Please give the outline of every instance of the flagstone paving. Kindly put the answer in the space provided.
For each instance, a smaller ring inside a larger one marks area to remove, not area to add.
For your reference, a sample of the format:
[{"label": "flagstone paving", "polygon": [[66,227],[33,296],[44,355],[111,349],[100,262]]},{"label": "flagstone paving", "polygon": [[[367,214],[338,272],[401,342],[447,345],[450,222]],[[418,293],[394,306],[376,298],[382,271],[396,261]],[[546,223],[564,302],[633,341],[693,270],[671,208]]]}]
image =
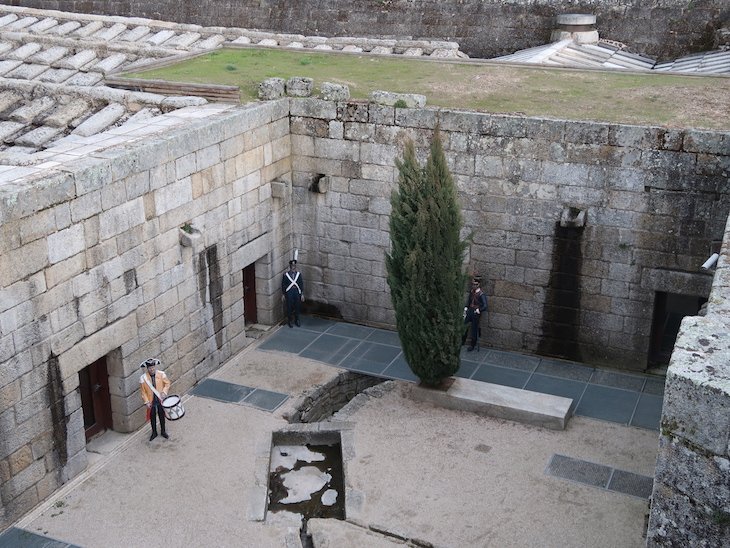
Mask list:
[{"label": "flagstone paving", "polygon": [[[461,354],[461,365],[455,376],[496,384],[560,396],[573,399],[572,411],[576,415],[659,431],[665,378],[658,376],[601,369],[574,362],[512,352],[483,348],[470,352],[464,347]],[[392,331],[309,316],[303,316],[300,328],[281,327],[260,346],[262,350],[282,351],[313,359],[341,368],[378,377],[415,382],[419,381],[406,363],[397,333]]]}]

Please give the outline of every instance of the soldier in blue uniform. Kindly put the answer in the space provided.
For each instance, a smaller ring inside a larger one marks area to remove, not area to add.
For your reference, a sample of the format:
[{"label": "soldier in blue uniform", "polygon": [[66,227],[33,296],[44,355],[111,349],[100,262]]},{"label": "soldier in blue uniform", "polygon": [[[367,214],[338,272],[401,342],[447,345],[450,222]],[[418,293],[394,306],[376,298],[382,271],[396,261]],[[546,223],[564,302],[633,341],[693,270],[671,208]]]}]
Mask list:
[{"label": "soldier in blue uniform", "polygon": [[[487,299],[480,286],[480,279],[474,278],[471,285],[472,285],[470,292],[467,298],[466,305],[464,309],[464,323],[470,323],[471,337],[471,344],[468,348],[468,351],[473,351],[475,347],[479,350],[479,346],[480,322],[482,315],[486,313],[487,309]],[[466,332],[464,336],[464,342],[466,337]]]},{"label": "soldier in blue uniform", "polygon": [[293,315],[296,326],[300,327],[300,314],[301,304],[304,300],[303,292],[304,286],[303,278],[300,272],[297,271],[297,260],[289,260],[289,270],[284,273],[281,284],[282,294],[282,300],[286,301],[287,320],[288,326],[292,328],[292,317]]}]

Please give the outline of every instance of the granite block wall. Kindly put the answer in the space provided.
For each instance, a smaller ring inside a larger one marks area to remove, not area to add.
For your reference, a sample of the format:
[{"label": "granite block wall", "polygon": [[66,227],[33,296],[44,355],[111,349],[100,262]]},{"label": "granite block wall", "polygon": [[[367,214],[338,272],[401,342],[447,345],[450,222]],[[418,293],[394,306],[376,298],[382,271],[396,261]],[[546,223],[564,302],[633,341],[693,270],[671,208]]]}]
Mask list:
[{"label": "granite block wall", "polygon": [[[425,109],[396,108],[365,102],[336,103],[314,99],[291,100],[292,173],[295,208],[294,242],[302,251],[300,262],[307,275],[310,298],[333,305],[346,320],[389,326],[395,322],[389,298],[383,256],[389,248],[389,196],[398,180],[394,160],[401,156],[405,139],[414,139],[422,160],[438,123],[450,167],[457,182],[466,230],[472,237],[467,259],[469,272],[483,276],[491,310],[482,326],[485,344],[502,349],[531,352],[595,364],[637,370],[646,369],[655,299],[658,292],[707,297],[713,276],[698,269],[711,252],[713,242],[720,242],[730,207],[727,179],[729,162],[728,134],[707,132],[527,118]],[[562,216],[578,216],[582,211],[587,219],[584,227],[561,227]]]},{"label": "granite block wall", "polygon": [[664,60],[715,47],[715,31],[728,21],[729,15],[726,0],[584,0],[578,3],[561,0],[512,1],[498,0],[472,0],[452,1],[430,0],[363,0],[355,3],[342,0],[301,0],[296,2],[247,0],[212,0],[197,2],[118,0],[9,0],[10,5],[76,12],[151,18],[209,26],[230,26],[309,35],[338,36],[362,36],[364,31],[373,37],[423,38],[442,39],[459,42],[461,50],[473,57],[492,57],[547,43],[555,24],[555,16],[564,13],[591,13],[597,15],[597,26],[601,37],[624,42],[632,51]]},{"label": "granite block wall", "polygon": [[[158,357],[172,382],[172,393],[183,393],[247,344],[241,269],[255,262],[258,321],[272,323],[279,314],[278,279],[288,257],[277,250],[290,250],[290,154],[288,101],[239,108],[189,122],[184,127],[59,165],[42,178],[3,185],[0,189],[0,441],[0,498],[4,507],[0,529],[44,499],[61,484],[84,470],[87,464],[84,418],[79,390],[79,370],[106,356],[114,431],[129,432],[144,424],[144,411],[139,394],[140,363],[149,357]],[[272,198],[271,181],[283,181],[284,192]],[[189,222],[195,229],[192,239],[178,228]]]},{"label": "granite block wall", "polygon": [[727,257],[730,250],[730,223],[725,236],[705,317],[689,317],[684,319],[675,347],[667,376],[661,423],[661,432],[646,546],[730,546],[730,334],[730,302],[729,298],[730,264]]},{"label": "granite block wall", "polygon": [[[698,269],[725,234],[729,208],[730,137],[728,133],[541,119],[303,98],[236,107],[134,143],[85,156],[51,170],[43,178],[7,183],[0,189],[0,493],[2,525],[9,523],[87,467],[78,371],[105,356],[109,374],[114,430],[134,431],[144,420],[138,393],[139,363],[149,356],[160,356],[177,392],[183,393],[247,344],[241,269],[255,263],[258,321],[273,324],[281,318],[278,281],[295,246],[307,284],[307,300],[354,322],[393,327],[394,319],[385,277],[384,255],[389,246],[389,196],[398,180],[394,162],[402,153],[405,139],[414,139],[422,161],[438,124],[449,164],[456,179],[471,244],[466,259],[469,271],[483,276],[491,305],[483,336],[489,346],[638,370],[645,368],[654,305],[658,292],[710,297],[708,322],[725,314],[726,269],[714,275]],[[670,371],[663,435],[668,455],[656,493],[657,516],[669,515],[704,485],[671,480],[690,450],[706,444],[696,469],[710,479],[726,473],[727,437],[723,432],[724,385],[672,376]],[[686,344],[694,361],[705,346],[712,361],[725,356],[721,327],[712,323],[708,336]],[[700,411],[681,407],[694,400],[708,402]],[[197,229],[192,236],[179,231],[185,222]],[[705,492],[720,502],[724,496],[719,488]]]}]

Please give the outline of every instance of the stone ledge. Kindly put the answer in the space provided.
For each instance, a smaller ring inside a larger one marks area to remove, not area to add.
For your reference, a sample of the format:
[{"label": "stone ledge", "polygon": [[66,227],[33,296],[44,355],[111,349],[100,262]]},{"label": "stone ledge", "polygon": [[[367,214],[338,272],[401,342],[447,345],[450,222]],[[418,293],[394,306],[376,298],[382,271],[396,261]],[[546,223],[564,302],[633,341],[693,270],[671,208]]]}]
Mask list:
[{"label": "stone ledge", "polygon": [[419,401],[429,402],[450,409],[465,411],[487,416],[515,421],[557,430],[564,430],[570,415],[571,399],[552,395],[460,378],[455,378],[447,390],[432,389],[416,386],[412,391],[412,396]]}]

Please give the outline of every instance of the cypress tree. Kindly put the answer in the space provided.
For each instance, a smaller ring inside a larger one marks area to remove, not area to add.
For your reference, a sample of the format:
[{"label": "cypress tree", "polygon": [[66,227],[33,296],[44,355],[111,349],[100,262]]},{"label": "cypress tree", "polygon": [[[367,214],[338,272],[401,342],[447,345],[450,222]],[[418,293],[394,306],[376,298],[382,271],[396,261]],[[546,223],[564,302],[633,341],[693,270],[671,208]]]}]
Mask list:
[{"label": "cypress tree", "polygon": [[395,311],[397,327],[406,360],[412,370],[424,384],[435,385],[458,370],[461,339],[464,328],[462,312],[463,289],[466,281],[463,259],[467,244],[460,236],[462,221],[454,182],[447,166],[438,127],[430,147],[430,154],[424,168],[419,167],[413,143],[409,141],[406,145],[403,160],[395,160],[399,172],[398,189],[391,194],[392,210],[390,220],[391,253],[386,255],[387,278]]}]

